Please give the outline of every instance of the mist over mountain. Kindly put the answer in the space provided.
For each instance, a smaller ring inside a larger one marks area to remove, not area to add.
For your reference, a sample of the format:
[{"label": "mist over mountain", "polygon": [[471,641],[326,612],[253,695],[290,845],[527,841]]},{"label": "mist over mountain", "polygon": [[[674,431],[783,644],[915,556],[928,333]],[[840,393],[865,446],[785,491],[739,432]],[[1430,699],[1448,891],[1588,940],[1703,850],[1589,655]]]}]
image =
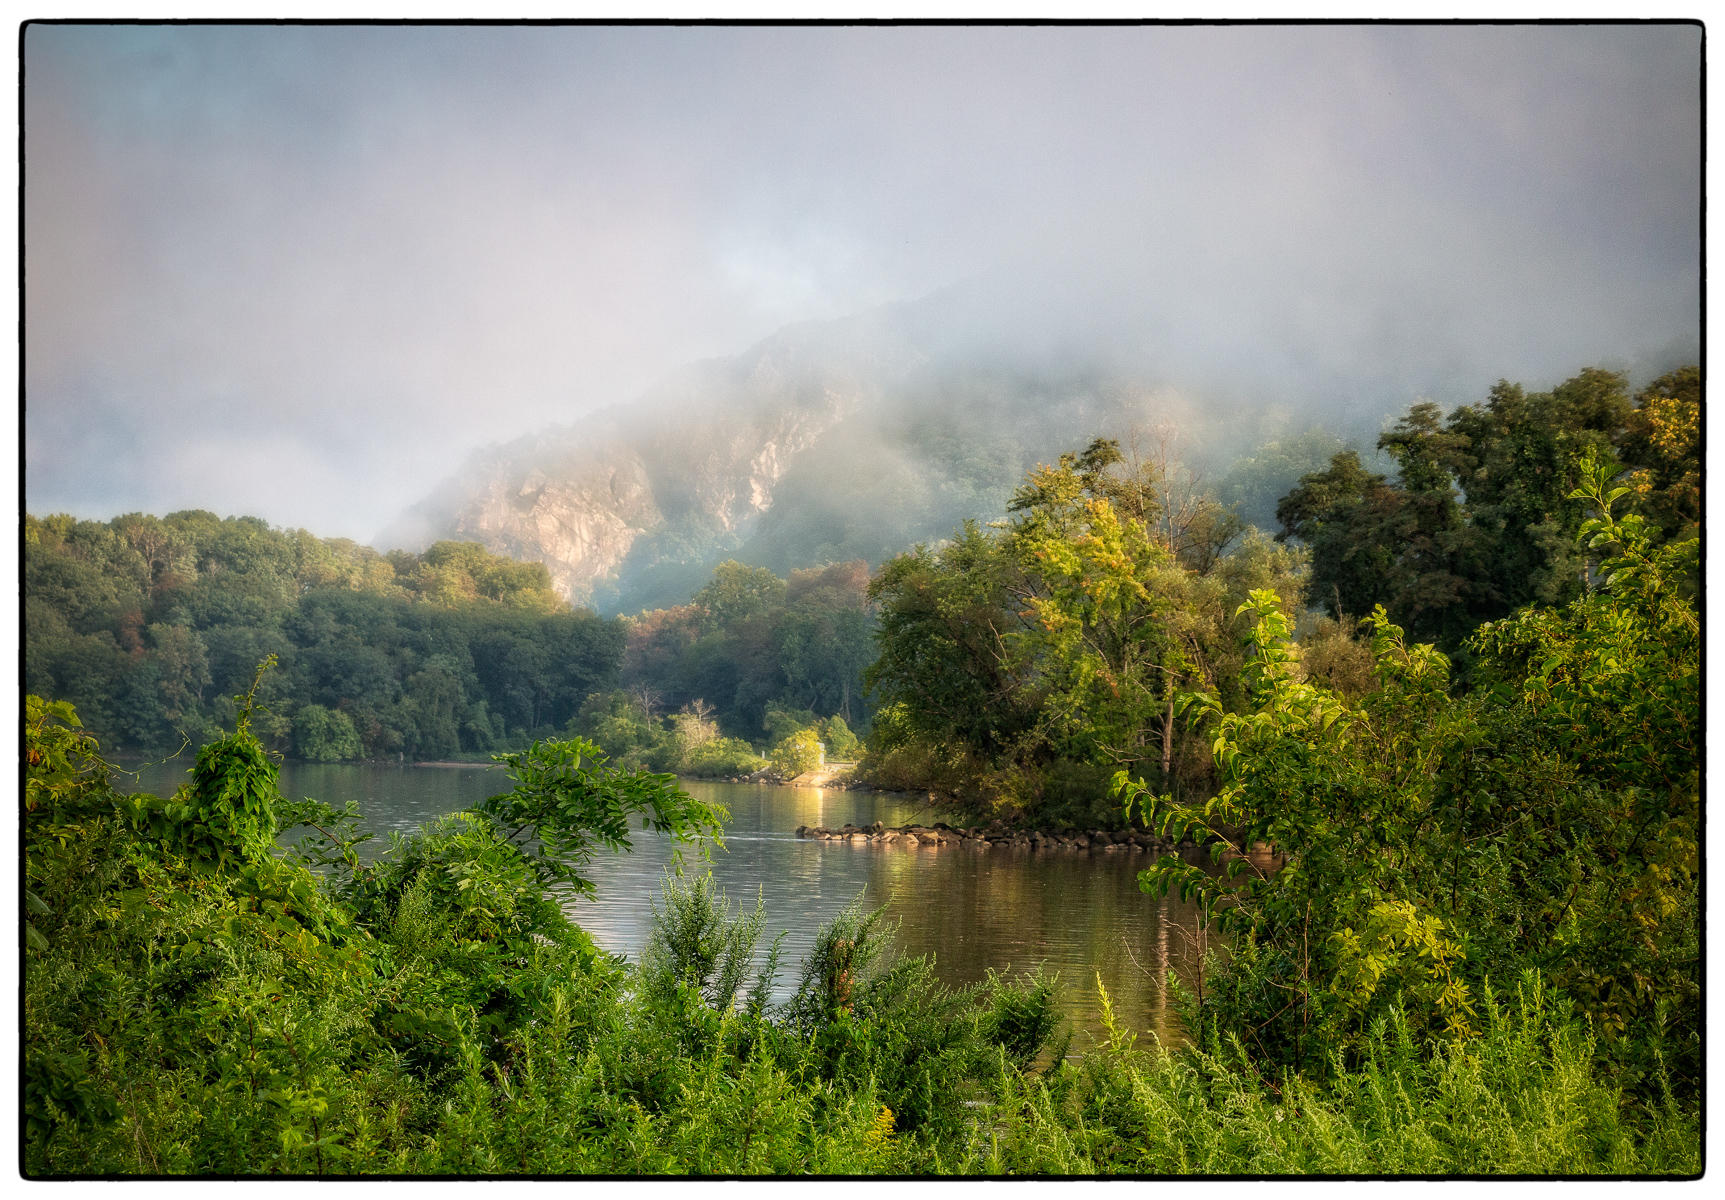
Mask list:
[{"label": "mist over mountain", "polygon": [[[1629,355],[1550,343],[1487,363],[1462,344],[1479,330],[1435,327],[1415,311],[1328,330],[1300,330],[1293,296],[1286,321],[1260,302],[1252,331],[1229,348],[1200,336],[1200,317],[1171,305],[1151,313],[1151,296],[1116,287],[1080,336],[1081,291],[1051,281],[1029,288],[1019,277],[981,276],[913,302],[886,305],[844,319],[790,325],[742,353],[686,366],[630,402],[484,450],[379,535],[379,545],[417,549],[443,537],[478,541],[494,552],[545,563],[560,594],[604,611],[630,612],[685,602],[716,563],[730,557],[775,570],[860,558],[875,564],[914,544],[945,538],[964,521],[997,519],[1027,469],[1104,433],[1177,460],[1201,480],[1219,481],[1236,459],[1269,440],[1318,428],[1369,451],[1382,426],[1422,398],[1449,406],[1476,400],[1501,376],[1545,386],[1595,362],[1647,379],[1695,353],[1681,344]],[[1248,497],[1249,515],[1263,522],[1276,497]],[[1201,310],[1206,287],[1187,289]]]},{"label": "mist over mountain", "polygon": [[[689,514],[744,542],[765,519],[753,487],[784,484],[845,413],[841,446],[895,455],[870,487],[913,508],[927,455],[906,436],[1030,439],[1041,408],[1126,392],[1176,419],[1242,414],[1249,428],[1363,422],[1416,398],[1475,399],[1501,375],[1550,384],[1588,363],[1695,360],[1700,294],[1701,26],[1679,24],[1471,26],[719,27],[34,24],[26,29],[25,505],[90,518],[202,508],[355,539],[371,537],[481,446],[580,421],[571,438],[542,438],[546,479],[563,479],[570,456],[615,462],[618,501],[581,536],[618,548],[624,530],[676,526]],[[723,434],[670,420],[688,408],[756,414]],[[512,519],[483,536],[536,544],[549,534]],[[678,363],[729,358],[760,342],[762,350],[652,386]],[[1062,428],[1033,458],[1094,431]],[[642,417],[598,417],[644,396]],[[775,423],[794,395],[797,428]],[[1203,440],[1183,423],[1183,453]]]}]

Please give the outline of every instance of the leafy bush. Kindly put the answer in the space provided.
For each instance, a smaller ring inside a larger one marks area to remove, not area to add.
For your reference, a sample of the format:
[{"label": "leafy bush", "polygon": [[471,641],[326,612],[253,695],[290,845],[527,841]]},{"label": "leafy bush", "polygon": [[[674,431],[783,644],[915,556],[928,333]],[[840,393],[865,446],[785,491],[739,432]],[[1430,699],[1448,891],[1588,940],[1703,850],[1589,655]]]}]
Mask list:
[{"label": "leafy bush", "polygon": [[[735,1007],[754,958],[764,915],[764,900],[747,915],[732,916],[730,903],[716,887],[709,872],[691,882],[668,876],[662,890],[662,903],[653,905],[653,928],[641,958],[640,975],[645,996],[656,999],[670,998],[681,988],[691,988],[708,1007],[727,1014]],[[765,968],[758,976],[747,1000],[748,1012],[759,1014],[765,1007],[778,961],[777,942]]]},{"label": "leafy bush", "polygon": [[721,778],[751,774],[767,764],[746,741],[737,738],[719,737],[705,744],[684,760],[681,767],[682,773],[699,778]]},{"label": "leafy bush", "polygon": [[359,758],[362,752],[360,740],[350,718],[345,713],[308,703],[294,713],[293,726],[295,749],[302,760],[317,762],[344,761]]},{"label": "leafy bush", "polygon": [[1203,1050],[1140,1049],[1112,1023],[1107,1043],[1045,1078],[1013,1077],[988,1111],[992,1136],[964,1167],[984,1173],[1357,1175],[1622,1174],[1693,1176],[1700,1170],[1698,1126],[1668,1094],[1641,1110],[1624,1109],[1582,1021],[1530,974],[1509,998],[1481,992],[1481,1038],[1427,1049],[1417,1041],[1404,1011],[1394,1006],[1367,1031],[1359,1066],[1321,1083],[1260,1073],[1238,1043],[1224,1042]]},{"label": "leafy bush", "polygon": [[862,743],[840,716],[835,715],[819,723],[818,730],[825,745],[828,758],[842,762],[855,762],[862,749]]},{"label": "leafy bush", "polygon": [[797,730],[773,748],[769,756],[769,761],[775,773],[783,779],[789,780],[814,770],[822,764],[824,753],[818,734],[813,728]]},{"label": "leafy bush", "polygon": [[[1584,1001],[1603,1045],[1643,1096],[1656,1092],[1659,1062],[1676,1067],[1672,1086],[1685,1095],[1698,1081],[1699,989],[1695,904],[1699,841],[1699,620],[1682,581],[1693,571],[1695,541],[1653,547],[1640,518],[1612,513],[1629,488],[1611,485],[1610,467],[1590,456],[1575,496],[1598,514],[1582,523],[1582,538],[1603,557],[1596,589],[1561,610],[1532,609],[1478,631],[1475,669],[1486,690],[1452,698],[1447,658],[1430,646],[1410,646],[1380,608],[1369,619],[1379,688],[1355,698],[1302,679],[1277,597],[1255,591],[1243,610],[1253,616],[1246,711],[1229,712],[1213,694],[1186,701],[1211,730],[1224,788],[1203,804],[1149,797],[1146,786],[1117,777],[1130,811],[1140,802],[1160,834],[1208,841],[1225,868],[1217,874],[1169,856],[1143,874],[1144,889],[1196,899],[1207,919],[1239,939],[1239,953],[1212,983],[1205,1002],[1223,1029],[1250,1030],[1251,1050],[1269,1064],[1320,1072],[1338,1060],[1356,1064],[1368,1031],[1396,1004],[1420,1036],[1464,1041],[1478,1035],[1477,998],[1486,981],[1532,969]],[[1279,868],[1252,852],[1259,844],[1275,849]]]},{"label": "leafy bush", "polygon": [[810,709],[798,708],[775,701],[769,701],[766,705],[762,726],[768,746],[776,746],[800,731],[815,727],[818,722],[817,714]]}]

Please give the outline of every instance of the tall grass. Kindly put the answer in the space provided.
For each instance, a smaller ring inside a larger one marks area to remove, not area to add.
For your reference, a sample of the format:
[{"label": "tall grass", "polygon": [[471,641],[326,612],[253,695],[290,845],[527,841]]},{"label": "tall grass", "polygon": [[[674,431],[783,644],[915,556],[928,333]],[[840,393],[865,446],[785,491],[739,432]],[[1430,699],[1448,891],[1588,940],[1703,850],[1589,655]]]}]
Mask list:
[{"label": "tall grass", "polygon": [[1372,1029],[1361,1065],[1319,1084],[1259,1077],[1237,1043],[1170,1051],[1119,1028],[1102,993],[1108,1033],[1084,1055],[1066,1057],[1051,979],[994,976],[970,988],[943,985],[928,959],[898,957],[880,915],[855,906],[821,931],[788,1003],[768,1003],[774,963],[749,979],[761,930],[759,909],[737,913],[707,879],[669,881],[642,965],[623,964],[599,952],[539,893],[481,820],[444,821],[369,870],[339,903],[303,871],[275,866],[236,876],[198,870],[132,842],[116,822],[86,822],[83,837],[35,854],[31,880],[49,898],[25,970],[26,1169],[31,1175],[218,1174],[696,1175],[1143,1174],[1693,1174],[1700,1168],[1697,1113],[1668,1094],[1653,1103],[1620,1095],[1579,1019],[1531,978],[1482,1006],[1483,1034],[1470,1042],[1418,1045],[1398,1011]]},{"label": "tall grass", "polygon": [[1484,1034],[1476,1040],[1416,1046],[1399,1007],[1371,1030],[1364,1065],[1315,1086],[1296,1076],[1272,1082],[1258,1075],[1238,1045],[1171,1052],[1158,1046],[1140,1051],[1115,1030],[1109,1041],[1049,1079],[1003,1076],[1006,1086],[990,1110],[989,1150],[962,1166],[983,1173],[1358,1175],[1694,1175],[1700,1171],[1699,1122],[1668,1093],[1652,1107],[1629,1102],[1609,1083],[1581,1022],[1529,975],[1520,982],[1512,1000],[1486,997]]}]

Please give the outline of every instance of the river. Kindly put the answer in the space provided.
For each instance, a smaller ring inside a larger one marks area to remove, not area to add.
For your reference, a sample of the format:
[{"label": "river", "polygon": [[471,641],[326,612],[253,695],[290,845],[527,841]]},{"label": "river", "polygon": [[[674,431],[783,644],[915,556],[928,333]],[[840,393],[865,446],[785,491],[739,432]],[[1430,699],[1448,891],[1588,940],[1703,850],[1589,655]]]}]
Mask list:
[{"label": "river", "polygon": [[[762,952],[781,929],[787,932],[776,998],[788,996],[818,927],[860,896],[870,906],[885,905],[904,953],[933,955],[938,975],[954,985],[981,980],[991,968],[1018,972],[1043,964],[1058,975],[1064,1010],[1079,1031],[1072,1048],[1082,1050],[1101,1027],[1096,981],[1099,974],[1121,1023],[1134,1031],[1179,1039],[1164,981],[1169,967],[1188,980],[1194,974],[1193,911],[1173,898],[1155,901],[1137,891],[1136,876],[1149,854],[925,847],[800,839],[797,826],[932,823],[941,817],[917,797],[899,794],[684,780],[682,785],[698,798],[721,803],[731,812],[723,843],[704,859],[685,851],[684,870],[706,870],[737,905],[752,908],[759,896],[766,904]],[[353,799],[374,839],[361,847],[368,855],[386,852],[389,838],[507,788],[507,777],[495,767],[285,764],[281,791],[290,797],[313,797],[338,807]],[[634,958],[641,950],[672,854],[668,839],[640,830],[629,853],[603,854],[590,866],[596,894],[571,904],[570,914],[607,950]],[[129,790],[169,793],[186,778],[188,762],[148,766],[116,782]]]}]

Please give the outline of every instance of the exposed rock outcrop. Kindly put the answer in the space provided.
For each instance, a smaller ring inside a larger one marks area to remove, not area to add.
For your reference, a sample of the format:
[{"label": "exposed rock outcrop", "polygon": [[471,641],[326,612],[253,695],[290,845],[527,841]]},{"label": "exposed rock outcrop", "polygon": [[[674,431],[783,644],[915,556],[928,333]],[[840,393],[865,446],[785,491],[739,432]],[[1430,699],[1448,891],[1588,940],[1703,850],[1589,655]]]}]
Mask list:
[{"label": "exposed rock outcrop", "polygon": [[917,357],[884,329],[840,339],[801,327],[784,331],[740,357],[697,364],[678,373],[631,406],[475,453],[464,469],[379,536],[379,543],[417,550],[439,539],[476,540],[493,552],[545,563],[556,591],[573,602],[589,602],[603,583],[614,580],[631,560],[690,559],[738,543],[773,503],[778,483],[801,455],[862,406],[874,403]]},{"label": "exposed rock outcrop", "polygon": [[909,305],[891,305],[838,320],[789,326],[742,354],[688,366],[628,404],[483,451],[378,538],[379,545],[417,550],[439,539],[477,540],[493,552],[545,563],[557,592],[572,601],[623,613],[684,603],[726,556],[778,570],[855,559],[878,562],[919,542],[945,538],[966,519],[991,520],[1003,510],[1026,470],[1101,433],[1122,436],[1161,422],[1180,427],[1186,445],[1205,445],[1206,429],[1225,420],[1223,406],[1195,404],[1143,368],[1050,350],[992,327],[990,298],[978,293],[961,302],[940,294]]}]

